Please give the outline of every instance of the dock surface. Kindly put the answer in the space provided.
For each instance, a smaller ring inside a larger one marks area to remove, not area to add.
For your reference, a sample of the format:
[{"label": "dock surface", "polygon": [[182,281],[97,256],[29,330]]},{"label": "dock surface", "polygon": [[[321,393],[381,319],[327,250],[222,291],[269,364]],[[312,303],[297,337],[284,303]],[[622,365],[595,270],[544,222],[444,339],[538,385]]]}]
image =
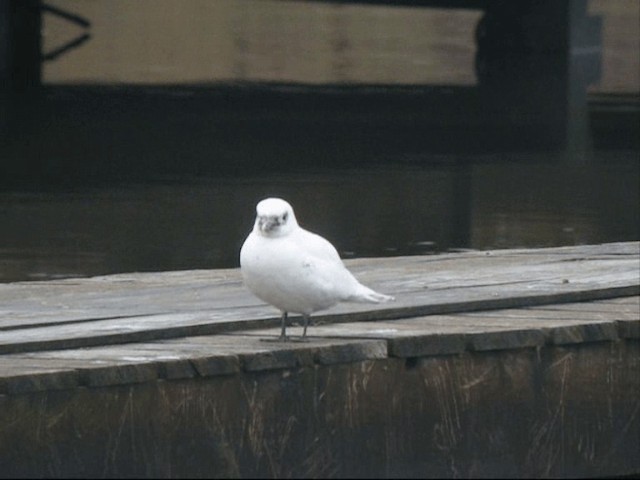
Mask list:
[{"label": "dock surface", "polygon": [[[211,335],[279,324],[279,312],[251,295],[242,284],[239,269],[124,274],[52,281],[0,284],[0,354],[96,346],[183,337],[191,335]],[[613,244],[528,250],[476,251],[438,255],[347,260],[346,264],[361,282],[379,291],[394,295],[397,301],[381,305],[344,304],[312,316],[317,323],[343,323],[388,320],[426,315],[443,314],[589,301],[640,294],[640,243],[633,242]]]},{"label": "dock surface", "polygon": [[[554,248],[460,252],[440,255],[349,260],[344,262],[363,284],[396,297],[396,302],[378,305],[344,304],[314,316],[309,342],[295,341],[302,328],[290,326],[291,342],[273,342],[279,332],[279,312],[252,296],[242,284],[239,269],[120,274],[100,277],[0,284],[0,418],[0,476],[133,475],[140,476],[337,476],[576,475],[620,475],[639,472],[640,384],[640,242]],[[95,451],[68,439],[72,433],[91,436],[86,429],[100,430],[110,438],[125,424],[133,429],[125,443]],[[384,451],[366,468],[333,449],[347,438]],[[176,449],[195,421],[200,422],[192,434],[220,456],[203,460],[202,445],[192,447],[196,465],[183,466]],[[343,396],[332,405],[344,418],[335,425],[332,415],[319,422],[318,407],[330,387]],[[489,410],[500,434],[487,440],[478,430],[483,420],[471,414]],[[177,424],[158,426],[158,419],[136,423],[154,403]],[[512,425],[515,418],[531,444],[511,446]],[[97,405],[120,405],[111,419],[94,420]],[[221,402],[220,395],[226,396],[229,424],[204,401]],[[389,410],[382,425],[370,426],[359,415]],[[406,399],[384,389],[391,380],[405,384]],[[356,431],[337,441],[326,424]],[[284,433],[305,446],[273,445]],[[134,416],[123,392],[145,407]],[[149,443],[157,442],[170,453],[159,459]],[[194,412],[177,411],[175,402],[191,402]],[[416,398],[416,374],[428,392]],[[275,410],[256,415],[261,399]],[[323,455],[311,449],[314,442],[326,442]],[[293,416],[276,406],[292,401]],[[568,417],[573,406],[586,423]],[[411,421],[401,411],[419,408]],[[410,431],[414,423],[427,429],[422,433]],[[487,391],[471,402],[471,391]],[[179,385],[189,400],[174,395]],[[482,444],[472,447],[470,437]]]}]

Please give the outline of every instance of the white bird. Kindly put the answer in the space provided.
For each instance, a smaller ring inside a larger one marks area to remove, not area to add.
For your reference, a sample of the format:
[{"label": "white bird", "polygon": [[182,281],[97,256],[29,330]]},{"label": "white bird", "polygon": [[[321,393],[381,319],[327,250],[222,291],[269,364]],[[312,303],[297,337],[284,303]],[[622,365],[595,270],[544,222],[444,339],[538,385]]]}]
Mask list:
[{"label": "white bird", "polygon": [[347,270],[334,246],[324,238],[299,227],[290,203],[278,198],[267,198],[258,203],[256,209],[257,214],[253,229],[245,241],[240,252],[241,273],[245,284],[254,295],[282,311],[280,340],[287,341],[286,328],[288,313],[297,313],[303,315],[304,327],[302,338],[305,339],[310,316],[313,312],[329,308],[340,302],[354,302],[377,303],[393,300],[393,297],[379,293],[363,285]]}]

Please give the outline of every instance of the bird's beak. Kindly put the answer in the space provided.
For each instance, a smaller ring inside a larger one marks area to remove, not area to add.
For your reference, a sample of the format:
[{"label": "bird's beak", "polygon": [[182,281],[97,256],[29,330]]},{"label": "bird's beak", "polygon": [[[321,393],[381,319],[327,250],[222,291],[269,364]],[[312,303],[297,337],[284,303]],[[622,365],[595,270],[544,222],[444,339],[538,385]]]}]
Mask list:
[{"label": "bird's beak", "polygon": [[260,217],[258,220],[258,226],[261,232],[267,233],[274,229],[275,227],[279,225],[278,221],[274,218],[270,218]]}]

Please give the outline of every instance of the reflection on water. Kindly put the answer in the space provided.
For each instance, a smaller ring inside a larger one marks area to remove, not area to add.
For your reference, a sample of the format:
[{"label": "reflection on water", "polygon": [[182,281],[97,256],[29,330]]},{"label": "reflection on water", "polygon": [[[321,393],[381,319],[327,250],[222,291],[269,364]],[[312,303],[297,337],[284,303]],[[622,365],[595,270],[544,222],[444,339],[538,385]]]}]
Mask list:
[{"label": "reflection on water", "polygon": [[102,274],[118,272],[237,267],[239,247],[252,226],[255,202],[266,196],[279,195],[292,202],[302,225],[331,239],[343,257],[382,256],[425,254],[459,248],[489,249],[494,248],[555,246],[638,239],[640,225],[639,168],[635,154],[600,159],[588,165],[566,166],[528,157],[526,163],[516,156],[484,158],[482,162],[455,165],[444,163],[421,167],[399,163],[378,167],[253,176],[226,179],[184,178],[170,181],[46,192],[8,192],[0,194],[0,282]]}]

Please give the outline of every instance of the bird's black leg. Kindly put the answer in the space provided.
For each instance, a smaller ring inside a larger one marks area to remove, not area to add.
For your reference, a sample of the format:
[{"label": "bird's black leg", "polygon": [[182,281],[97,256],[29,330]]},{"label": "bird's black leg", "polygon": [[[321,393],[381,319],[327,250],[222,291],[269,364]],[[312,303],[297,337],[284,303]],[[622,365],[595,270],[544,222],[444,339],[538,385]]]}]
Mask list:
[{"label": "bird's black leg", "polygon": [[309,321],[310,319],[309,315],[303,315],[303,331],[302,340],[306,340],[307,326],[308,328]]},{"label": "bird's black leg", "polygon": [[282,314],[281,321],[281,333],[279,339],[281,341],[287,341],[286,330],[288,313],[285,310]]}]

